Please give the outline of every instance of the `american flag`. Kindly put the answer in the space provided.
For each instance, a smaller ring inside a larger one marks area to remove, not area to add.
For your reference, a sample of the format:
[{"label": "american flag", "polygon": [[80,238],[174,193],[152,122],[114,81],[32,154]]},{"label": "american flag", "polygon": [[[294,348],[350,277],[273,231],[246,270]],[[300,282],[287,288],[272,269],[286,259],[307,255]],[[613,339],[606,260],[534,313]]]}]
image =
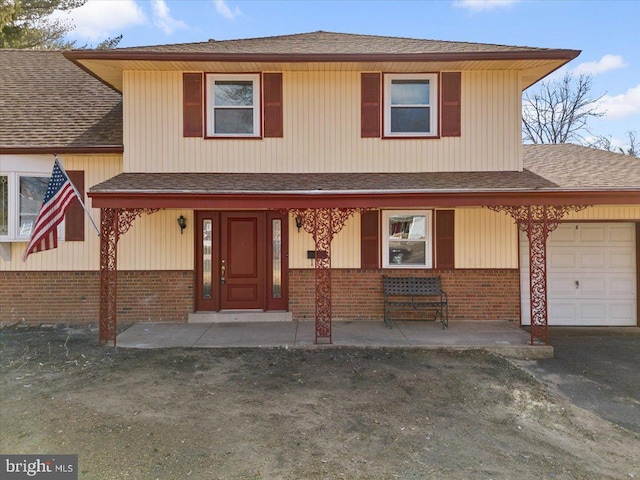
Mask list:
[{"label": "american flag", "polygon": [[29,254],[36,252],[57,248],[58,244],[57,231],[57,226],[61,223],[64,218],[65,213],[70,204],[76,196],[75,190],[71,182],[64,171],[60,166],[57,157],[54,163],[53,170],[41,208],[32,232],[32,236],[23,256],[25,262]]}]

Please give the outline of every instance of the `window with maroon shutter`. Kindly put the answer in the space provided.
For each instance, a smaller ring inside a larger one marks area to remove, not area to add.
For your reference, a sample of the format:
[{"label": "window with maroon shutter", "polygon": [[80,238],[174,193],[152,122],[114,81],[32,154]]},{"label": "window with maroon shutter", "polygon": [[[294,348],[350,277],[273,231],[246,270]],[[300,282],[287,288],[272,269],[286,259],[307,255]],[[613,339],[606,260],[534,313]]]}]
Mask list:
[{"label": "window with maroon shutter", "polygon": [[442,105],[441,109],[442,115],[441,136],[446,137],[454,137],[461,136],[461,72],[443,72],[441,77],[442,93],[441,91]]},{"label": "window with maroon shutter", "polygon": [[455,267],[454,256],[454,210],[437,210],[435,213],[435,238],[436,260],[435,265],[437,269],[452,269]]},{"label": "window with maroon shutter", "polygon": [[379,212],[376,210],[365,212],[361,214],[361,269],[375,269],[379,268]]},{"label": "window with maroon shutter", "polygon": [[[77,198],[74,198],[67,210],[65,214],[65,241],[84,241],[85,239],[84,233],[85,229],[85,213],[83,208]],[[84,201],[84,171],[74,171],[68,170],[67,175],[76,188]]]},{"label": "window with maroon shutter", "polygon": [[376,138],[380,137],[380,129],[381,107],[380,99],[381,77],[380,73],[361,73],[361,138]]},{"label": "window with maroon shutter", "polygon": [[264,137],[270,137],[279,138],[283,137],[283,102],[282,77],[282,73],[266,73],[263,75],[264,111],[263,115],[264,119]]},{"label": "window with maroon shutter", "polygon": [[203,137],[203,79],[201,73],[183,73],[183,137]]}]

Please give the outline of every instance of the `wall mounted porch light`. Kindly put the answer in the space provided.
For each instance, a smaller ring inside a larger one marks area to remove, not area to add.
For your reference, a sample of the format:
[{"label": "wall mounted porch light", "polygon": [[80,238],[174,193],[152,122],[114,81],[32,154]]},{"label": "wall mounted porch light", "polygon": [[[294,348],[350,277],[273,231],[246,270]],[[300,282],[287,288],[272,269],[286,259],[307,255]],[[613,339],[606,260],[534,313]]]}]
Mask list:
[{"label": "wall mounted porch light", "polygon": [[298,232],[299,233],[302,227],[302,218],[299,216],[295,218],[296,225]]},{"label": "wall mounted porch light", "polygon": [[182,215],[181,215],[177,218],[177,222],[181,230],[181,234],[183,234],[186,227],[186,218]]}]

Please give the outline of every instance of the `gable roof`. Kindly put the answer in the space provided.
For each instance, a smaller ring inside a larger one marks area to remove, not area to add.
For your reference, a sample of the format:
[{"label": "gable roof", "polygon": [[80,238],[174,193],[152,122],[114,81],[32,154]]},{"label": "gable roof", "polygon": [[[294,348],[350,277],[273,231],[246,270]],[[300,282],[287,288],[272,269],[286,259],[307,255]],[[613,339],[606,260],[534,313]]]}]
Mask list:
[{"label": "gable roof", "polygon": [[427,71],[481,69],[511,69],[521,71],[523,89],[579,55],[579,50],[526,47],[491,44],[338,33],[318,31],[316,32],[256,38],[138,47],[119,48],[111,50],[76,50],[64,53],[65,57],[78,64],[118,90],[122,89],[122,71],[127,70],[206,71],[243,70],[242,66],[260,70],[308,69],[312,63],[314,68],[339,69],[371,71]]},{"label": "gable roof", "polygon": [[568,145],[524,145],[524,171],[387,173],[295,173],[122,173],[92,188],[90,195],[94,206],[176,208],[207,206],[265,208],[342,206],[349,207],[406,207],[420,205],[443,206],[514,205],[527,204],[640,204],[640,159],[587,147]]},{"label": "gable roof", "polygon": [[123,139],[122,126],[122,96],[64,58],[61,52],[48,50],[30,50],[0,49],[0,139],[0,153],[54,153],[99,151],[104,152],[122,152]]},{"label": "gable roof", "polygon": [[281,54],[285,55],[300,54],[331,55],[362,54],[372,55],[391,54],[395,55],[404,54],[496,53],[500,52],[537,53],[550,52],[554,49],[465,42],[422,39],[316,31],[315,32],[253,38],[217,41],[213,39],[203,42],[150,46],[126,47],[113,50],[123,52],[159,52],[229,54]]}]

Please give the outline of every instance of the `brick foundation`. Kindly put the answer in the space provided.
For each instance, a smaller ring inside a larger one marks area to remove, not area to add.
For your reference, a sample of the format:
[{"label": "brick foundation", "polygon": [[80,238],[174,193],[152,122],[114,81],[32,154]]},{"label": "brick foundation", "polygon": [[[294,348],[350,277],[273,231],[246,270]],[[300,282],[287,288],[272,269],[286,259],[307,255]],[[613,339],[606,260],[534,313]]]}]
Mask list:
[{"label": "brick foundation", "polygon": [[[428,271],[406,270],[375,270],[339,269],[332,271],[332,319],[337,320],[373,320],[380,321],[384,318],[382,279],[382,275],[399,276],[441,276],[444,291],[449,295],[449,320],[501,320],[520,321],[520,297],[519,274],[518,269],[495,269],[433,270]],[[315,278],[313,270],[291,270],[289,283],[290,293],[290,308],[296,320],[313,319],[315,315]],[[413,312],[401,312],[403,317],[412,316],[417,318]]]},{"label": "brick foundation", "polygon": [[[61,272],[0,272],[0,323],[57,323],[80,324],[98,323],[99,313],[99,272]],[[118,275],[118,324],[125,324],[149,321],[170,321],[179,322],[186,321],[188,313],[193,311],[193,295],[194,271],[120,271]]]},{"label": "brick foundation", "polygon": [[[336,269],[332,271],[332,308],[334,320],[383,320],[382,275],[423,276],[441,275],[443,288],[449,295],[450,320],[519,320],[520,310],[519,274],[517,269],[449,270],[441,271]],[[58,323],[85,324],[98,322],[99,294],[99,272],[0,272],[0,323]],[[120,271],[118,275],[118,325],[140,322],[185,322],[194,305],[194,271]],[[315,272],[310,269],[290,270],[289,289],[289,307],[295,320],[313,320],[315,316]]]}]

